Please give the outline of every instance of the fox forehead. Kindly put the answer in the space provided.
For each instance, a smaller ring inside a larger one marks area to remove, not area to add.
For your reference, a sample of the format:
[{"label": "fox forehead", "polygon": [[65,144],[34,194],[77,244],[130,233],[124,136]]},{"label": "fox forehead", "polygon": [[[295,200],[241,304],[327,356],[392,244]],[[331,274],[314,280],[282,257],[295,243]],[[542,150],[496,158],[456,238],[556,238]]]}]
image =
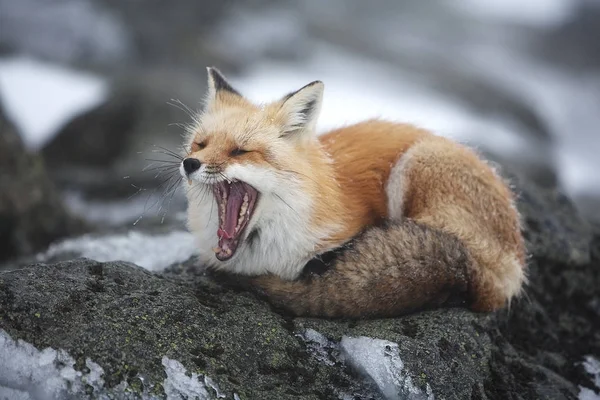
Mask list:
[{"label": "fox forehead", "polygon": [[194,132],[193,139],[198,141],[203,140],[207,140],[223,143],[230,143],[230,145],[241,145],[251,142],[264,142],[276,135],[278,131],[276,127],[266,111],[256,107],[252,109],[240,108],[227,108],[206,113],[200,117],[198,125]]}]

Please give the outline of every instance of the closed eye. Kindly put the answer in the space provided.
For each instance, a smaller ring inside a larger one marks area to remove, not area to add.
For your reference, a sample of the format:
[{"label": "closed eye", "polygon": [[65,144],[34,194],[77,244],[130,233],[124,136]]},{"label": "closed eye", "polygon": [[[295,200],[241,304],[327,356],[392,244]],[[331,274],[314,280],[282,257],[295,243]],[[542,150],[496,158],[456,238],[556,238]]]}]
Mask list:
[{"label": "closed eye", "polygon": [[232,150],[230,154],[232,156],[239,156],[249,152],[250,151],[239,148],[235,148],[237,149]]},{"label": "closed eye", "polygon": [[193,152],[201,150],[205,148],[206,146],[206,142],[204,141],[202,142],[196,142],[192,143],[191,149]]}]

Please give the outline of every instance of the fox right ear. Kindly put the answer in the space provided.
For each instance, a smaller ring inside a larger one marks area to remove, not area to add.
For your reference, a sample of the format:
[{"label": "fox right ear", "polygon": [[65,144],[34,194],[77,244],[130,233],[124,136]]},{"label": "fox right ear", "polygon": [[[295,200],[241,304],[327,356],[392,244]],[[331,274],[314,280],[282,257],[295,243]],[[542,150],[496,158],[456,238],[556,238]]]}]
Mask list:
[{"label": "fox right ear", "polygon": [[286,135],[296,132],[303,131],[314,131],[321,107],[324,87],[322,81],[314,81],[296,91],[289,94],[282,99],[281,107],[278,112],[279,119],[283,124],[283,134]]},{"label": "fox right ear", "polygon": [[242,96],[239,92],[232,87],[223,75],[219,70],[213,67],[207,67],[208,79],[208,100],[211,101],[215,99],[220,92],[226,92],[238,96]]}]

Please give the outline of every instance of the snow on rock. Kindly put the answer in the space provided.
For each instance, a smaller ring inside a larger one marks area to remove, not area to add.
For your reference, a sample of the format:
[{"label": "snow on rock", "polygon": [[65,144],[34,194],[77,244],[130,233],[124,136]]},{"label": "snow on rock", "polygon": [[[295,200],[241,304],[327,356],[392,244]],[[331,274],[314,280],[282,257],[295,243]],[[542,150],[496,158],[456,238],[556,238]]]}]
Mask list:
[{"label": "snow on rock", "polygon": [[598,394],[600,391],[600,361],[592,356],[588,354],[585,358],[582,364],[585,370],[592,378],[592,380],[597,389],[596,391],[580,386],[579,400],[600,400],[600,394]]},{"label": "snow on rock", "polygon": [[[92,387],[96,398],[107,399],[122,395],[127,398],[128,386],[125,381],[110,390],[104,389],[104,369],[88,358],[85,363],[89,373],[74,370],[75,361],[66,351],[49,348],[39,350],[29,343],[22,340],[15,340],[0,328],[0,400],[48,400],[83,397],[88,385]],[[178,361],[164,356],[162,362],[167,378],[162,382],[167,399],[190,399],[205,400],[226,397],[212,379],[205,376],[201,382],[198,375],[193,373],[189,377],[184,366]],[[143,398],[150,399],[156,398],[148,393],[143,393]]]},{"label": "snow on rock", "polygon": [[56,134],[61,127],[75,116],[101,103],[107,96],[108,88],[105,80],[94,75],[77,71],[25,57],[10,58],[0,59],[0,97],[7,114],[16,125],[23,136],[23,141],[30,150],[38,150]]},{"label": "snow on rock", "polygon": [[184,398],[196,398],[200,400],[204,400],[209,398],[209,395],[204,384],[198,380],[198,375],[193,373],[188,377],[186,368],[178,361],[170,359],[166,356],[162,358],[162,364],[168,377],[164,380],[163,387],[168,400],[172,400]]},{"label": "snow on rock", "polygon": [[360,373],[373,380],[383,395],[389,400],[402,399],[435,399],[430,387],[427,383],[426,394],[413,384],[412,380],[405,369],[404,364],[399,355],[398,344],[389,341],[364,337],[353,338],[345,336],[340,343],[342,355],[347,362]]},{"label": "snow on rock", "polygon": [[313,329],[307,329],[299,335],[305,342],[308,349],[311,354],[318,360],[328,365],[334,365],[335,361],[329,355],[331,351],[335,346],[335,344],[327,339],[325,336],[318,332]]},{"label": "snow on rock", "polygon": [[43,261],[64,253],[75,253],[83,257],[103,262],[120,260],[130,262],[152,271],[159,271],[174,263],[186,261],[195,253],[197,248],[192,234],[184,231],[175,231],[164,234],[151,235],[134,231],[124,234],[104,236],[85,235],[79,238],[69,239],[51,245],[47,252],[38,256],[38,261]]},{"label": "snow on rock", "polygon": [[168,400],[191,399],[203,400],[215,398],[208,393],[207,387],[212,389],[217,398],[225,398],[226,396],[222,394],[217,385],[211,378],[204,376],[202,383],[199,379],[199,375],[195,373],[188,376],[186,368],[177,360],[170,359],[166,356],[162,358],[162,365],[164,366],[167,376],[163,384],[164,390]]},{"label": "snow on rock", "polygon": [[434,396],[430,386],[426,385],[425,393],[413,383],[411,378],[405,368],[399,354],[398,343],[366,337],[352,337],[344,336],[338,344],[331,341],[321,334],[313,329],[306,329],[299,335],[305,342],[310,353],[320,361],[332,366],[337,361],[342,361],[346,363],[364,377],[373,381],[385,398],[390,400],[403,399],[415,400],[420,399],[433,400]]},{"label": "snow on rock", "polygon": [[593,391],[587,388],[581,387],[580,392],[578,396],[579,400],[600,400],[600,395],[597,394]]},{"label": "snow on rock", "polygon": [[85,374],[74,369],[75,360],[63,350],[57,350],[50,348],[39,350],[32,345],[21,340],[15,341],[4,331],[0,329],[0,399],[34,399],[46,400],[63,398],[68,393],[74,394],[83,392],[86,383],[96,389],[100,389],[104,383],[101,377],[104,372],[101,367],[90,360],[86,359],[86,366],[90,369],[90,373]]}]

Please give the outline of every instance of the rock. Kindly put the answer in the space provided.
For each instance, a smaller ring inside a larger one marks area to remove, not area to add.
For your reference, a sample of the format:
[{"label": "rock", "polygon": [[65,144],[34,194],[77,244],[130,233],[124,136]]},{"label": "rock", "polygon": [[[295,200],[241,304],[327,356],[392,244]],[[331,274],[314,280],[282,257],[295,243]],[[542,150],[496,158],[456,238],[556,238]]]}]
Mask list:
[{"label": "rock", "polygon": [[[63,127],[42,151],[52,173],[53,178],[62,189],[76,190],[93,199],[128,198],[140,187],[151,191],[176,169],[171,168],[168,172],[157,177],[160,167],[171,167],[167,162],[179,162],[177,158],[167,152],[180,153],[182,128],[174,125],[191,121],[187,107],[195,110],[200,106],[197,102],[206,90],[204,68],[193,75],[188,73],[148,69],[132,75],[123,75],[112,82],[113,89],[105,103],[76,117]],[[165,161],[152,161],[156,159]]]},{"label": "rock", "polygon": [[[600,225],[589,224],[579,216],[571,202],[556,189],[540,188],[515,175],[510,176],[520,195],[517,206],[523,214],[523,225],[530,254],[529,282],[524,295],[506,310],[489,314],[476,314],[460,308],[439,309],[398,318],[356,321],[296,318],[278,314],[251,294],[224,286],[196,265],[193,258],[154,274],[127,262],[98,262],[87,259],[32,265],[0,274],[0,325],[6,337],[23,340],[41,350],[47,347],[67,351],[75,371],[81,371],[88,395],[110,394],[117,397],[124,394],[207,393],[207,398],[217,398],[219,392],[228,399],[288,399],[343,398],[343,394],[358,399],[394,398],[479,399],[576,399],[581,391],[600,392],[582,363],[600,356]],[[102,368],[103,385],[97,384],[98,367]],[[6,371],[0,365],[0,385],[7,385],[1,378]]]},{"label": "rock", "polygon": [[48,177],[42,158],[26,151],[15,128],[4,114],[0,105],[0,185],[1,189],[0,194],[0,262],[10,258],[29,254],[47,247],[49,243],[64,236],[81,233],[85,228],[82,222],[70,216],[64,208],[59,193]]},{"label": "rock", "polygon": [[25,273],[9,272],[0,276],[0,318],[3,328],[11,335],[35,344],[39,349],[49,346],[66,350],[75,360],[76,370],[84,369],[87,356],[103,368],[106,388],[113,388],[125,381],[133,393],[163,394],[164,369],[161,362],[163,355],[181,362],[189,372],[209,376],[230,400],[235,392],[241,399],[304,399],[333,398],[339,393],[364,393],[369,387],[357,381],[338,365],[328,365],[315,362],[291,330],[293,326],[282,317],[270,311],[269,307],[248,294],[229,291],[201,276],[191,285],[154,275],[134,265],[119,262],[103,263],[82,259],[51,265],[33,265]]},{"label": "rock", "polygon": [[126,152],[136,123],[141,117],[141,95],[121,92],[113,95],[103,104],[74,118],[43,148],[43,154],[50,168],[57,168],[62,166],[73,167],[107,167]]}]

